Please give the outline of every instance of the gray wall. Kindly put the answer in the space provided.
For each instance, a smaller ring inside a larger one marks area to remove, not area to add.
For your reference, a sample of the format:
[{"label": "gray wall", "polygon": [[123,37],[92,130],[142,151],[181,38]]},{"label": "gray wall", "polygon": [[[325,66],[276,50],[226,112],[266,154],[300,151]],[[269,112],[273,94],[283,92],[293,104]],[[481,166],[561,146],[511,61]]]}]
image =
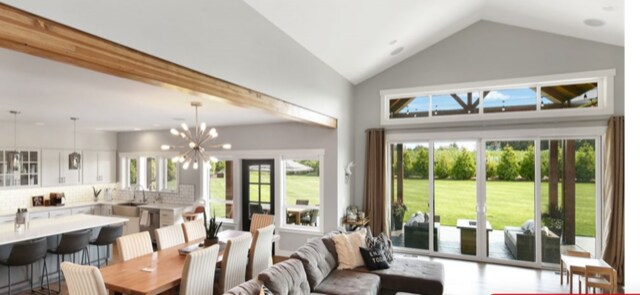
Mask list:
[{"label": "gray wall", "polygon": [[[18,148],[47,149],[73,149],[74,145],[74,135],[72,126],[66,127],[40,126],[29,124],[17,124],[17,144]],[[77,149],[98,150],[116,150],[117,146],[117,136],[115,132],[94,131],[90,131],[79,129],[76,136],[76,145]],[[0,126],[0,149],[13,149],[14,145],[14,124],[3,122]]]},{"label": "gray wall", "polygon": [[380,90],[396,88],[412,87],[502,79],[608,69],[616,69],[614,92],[615,115],[624,115],[624,48],[521,28],[484,21],[480,21],[471,26],[373,77],[357,85],[355,89],[355,143],[356,161],[364,164],[356,166],[355,181],[355,204],[362,204],[365,145],[365,129],[380,127]]},{"label": "gray wall", "polygon": [[[280,123],[276,124],[250,125],[229,127],[217,127],[219,135],[217,142],[228,142],[232,144],[232,151],[253,151],[260,150],[268,152],[270,150],[309,149],[321,149],[325,150],[324,175],[325,179],[324,186],[324,209],[321,216],[326,230],[331,230],[336,228],[341,215],[337,209],[343,200],[336,198],[337,184],[336,179],[343,179],[343,174],[338,173],[339,169],[336,163],[337,154],[339,149],[336,145],[338,138],[338,131],[331,129],[311,126],[300,123]],[[118,134],[118,152],[127,152],[159,151],[162,144],[183,144],[166,130],[159,131],[123,132]],[[281,238],[279,245],[281,250],[293,251],[305,242],[307,238],[315,234],[293,233],[280,232]],[[196,188],[196,196],[200,195],[202,189],[199,183],[199,171],[190,169],[186,170],[180,169],[180,184],[193,184]],[[242,196],[233,196],[238,199]]]},{"label": "gray wall", "polygon": [[[125,45],[225,80],[230,81],[337,118],[339,126],[330,143],[335,154],[325,157],[326,163],[332,165],[326,169],[334,169],[332,177],[327,179],[331,186],[326,192],[326,197],[336,199],[334,208],[328,208],[335,212],[342,212],[351,201],[353,183],[345,184],[342,169],[353,157],[353,85],[272,24],[243,1],[231,0],[158,1],[152,0],[142,0],[125,2],[109,1],[90,2],[78,0],[7,0],[8,4]],[[301,134],[310,129],[301,125],[287,129],[293,134]]]}]

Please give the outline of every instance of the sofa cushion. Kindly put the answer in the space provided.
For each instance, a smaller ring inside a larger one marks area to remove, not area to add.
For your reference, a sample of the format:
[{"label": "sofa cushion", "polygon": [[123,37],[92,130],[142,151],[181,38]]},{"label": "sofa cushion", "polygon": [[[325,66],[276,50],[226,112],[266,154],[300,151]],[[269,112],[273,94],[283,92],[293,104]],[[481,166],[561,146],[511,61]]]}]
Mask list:
[{"label": "sofa cushion", "polygon": [[364,262],[359,250],[360,247],[366,246],[365,241],[366,232],[364,229],[355,231],[348,234],[338,234],[333,236],[332,238],[335,244],[338,255],[338,269],[352,269],[356,267],[363,266]]},{"label": "sofa cushion", "polygon": [[360,252],[365,262],[366,267],[370,270],[386,269],[390,267],[380,246],[381,245],[376,245],[372,248],[360,247]]},{"label": "sofa cushion", "polygon": [[371,274],[375,274],[380,276],[382,289],[422,294],[437,294],[439,295],[443,293],[444,275],[444,268],[441,263],[428,261],[415,258],[396,257],[390,265],[389,269],[370,271],[363,267],[354,269],[354,271],[367,272]]},{"label": "sofa cushion", "polygon": [[298,259],[302,262],[311,289],[313,289],[323,281],[336,267],[337,263],[333,256],[329,252],[324,243],[320,238],[315,238],[304,245],[291,255],[291,257]]},{"label": "sofa cushion", "polygon": [[366,242],[366,246],[370,249],[378,247],[382,250],[385,256],[386,261],[389,262],[393,261],[393,246],[391,241],[385,234],[381,232],[377,237],[373,237],[370,231],[367,229]]},{"label": "sofa cushion", "polygon": [[280,294],[284,295],[288,294],[293,295],[310,294],[310,287],[301,261],[297,259],[288,259],[269,267],[258,275],[258,279],[263,282],[266,287],[274,294]]},{"label": "sofa cushion", "polygon": [[262,283],[254,279],[243,283],[231,289],[224,293],[224,295],[257,295],[262,293]]},{"label": "sofa cushion", "polygon": [[380,287],[380,279],[377,275],[366,273],[350,271],[351,270],[336,270],[329,275],[320,285],[316,287],[313,291],[317,293],[328,294],[339,294],[362,295],[371,295],[378,294]]}]

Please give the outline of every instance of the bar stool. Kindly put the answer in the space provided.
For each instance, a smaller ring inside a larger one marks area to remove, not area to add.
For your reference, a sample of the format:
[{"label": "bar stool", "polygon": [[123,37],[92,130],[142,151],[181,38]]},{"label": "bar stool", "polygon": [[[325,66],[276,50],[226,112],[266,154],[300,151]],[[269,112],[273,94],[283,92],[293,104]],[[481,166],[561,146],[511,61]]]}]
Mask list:
[{"label": "bar stool", "polygon": [[91,232],[90,228],[85,230],[63,234],[58,245],[55,249],[49,249],[48,252],[57,255],[56,259],[58,268],[58,290],[53,292],[60,293],[61,287],[61,271],[60,266],[61,262],[60,257],[64,261],[64,256],[71,253],[73,262],[75,263],[75,254],[82,251],[81,264],[84,264],[85,254],[87,261],[86,265],[90,263],[88,247]]},{"label": "bar stool", "polygon": [[97,238],[89,242],[90,245],[95,245],[97,249],[97,253],[98,269],[102,265],[100,264],[101,260],[100,255],[100,246],[106,246],[105,265],[108,265],[108,261],[110,254],[109,246],[115,242],[118,237],[122,236],[123,230],[123,224],[118,226],[106,226],[101,228]]},{"label": "bar stool", "polygon": [[39,260],[43,259],[43,273],[40,280],[41,288],[43,288],[43,281],[42,277],[46,275],[47,282],[47,286],[49,286],[49,278],[46,264],[47,244],[46,237],[34,240],[14,244],[11,250],[9,257],[5,260],[1,260],[0,264],[8,266],[8,294],[11,294],[11,266],[26,266],[28,271],[30,265],[31,273],[30,279],[31,289],[33,292],[33,264]]}]

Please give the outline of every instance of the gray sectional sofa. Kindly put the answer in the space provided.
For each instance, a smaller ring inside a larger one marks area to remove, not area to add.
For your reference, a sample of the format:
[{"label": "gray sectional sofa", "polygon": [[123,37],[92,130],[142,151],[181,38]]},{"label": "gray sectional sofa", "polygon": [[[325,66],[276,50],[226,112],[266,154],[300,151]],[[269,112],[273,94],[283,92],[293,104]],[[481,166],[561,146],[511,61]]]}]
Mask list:
[{"label": "gray sectional sofa", "polygon": [[274,294],[360,294],[364,295],[387,294],[396,294],[396,292],[407,292],[417,294],[430,294],[439,295],[443,294],[444,269],[442,264],[413,258],[395,257],[389,269],[370,271],[363,267],[351,270],[337,270],[337,254],[333,240],[328,236],[324,237],[313,239],[297,250],[288,260],[274,265],[260,273],[257,280],[247,282],[231,290],[226,294],[259,294],[259,287],[262,283]]}]

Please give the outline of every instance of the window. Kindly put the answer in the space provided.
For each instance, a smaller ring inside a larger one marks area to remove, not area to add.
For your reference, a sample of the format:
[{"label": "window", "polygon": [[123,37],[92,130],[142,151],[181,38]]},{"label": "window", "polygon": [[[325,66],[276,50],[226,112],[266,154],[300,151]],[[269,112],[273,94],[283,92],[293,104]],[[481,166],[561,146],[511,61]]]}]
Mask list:
[{"label": "window", "polygon": [[499,81],[475,82],[459,84],[386,90],[381,91],[381,125],[390,125],[415,124],[438,122],[475,122],[483,120],[520,119],[533,119],[547,122],[542,119],[569,120],[573,117],[609,116],[613,114],[613,87],[606,87],[613,84],[614,70],[599,71],[539,77],[511,79]]},{"label": "window", "polygon": [[178,172],[178,168],[177,164],[167,158],[159,157],[158,158],[154,158],[157,163],[157,168],[153,168],[154,171],[157,171],[157,188],[159,191],[170,192],[177,192]]},{"label": "window", "polygon": [[146,178],[146,183],[145,187],[149,190],[151,191],[155,191],[159,190],[157,179],[158,171],[157,172],[156,158],[151,157],[147,157],[149,158],[146,158],[146,172],[145,170]]},{"label": "window", "polygon": [[159,156],[124,156],[121,160],[122,165],[121,174],[121,178],[122,188],[138,189],[142,189],[150,191],[167,192],[178,192],[179,169],[177,164],[171,161],[169,156]]},{"label": "window", "polygon": [[233,220],[233,161],[225,160],[215,162],[211,161],[209,165],[209,189],[210,213],[218,218]]},{"label": "window", "polygon": [[128,181],[129,187],[134,188],[138,183],[138,170],[137,159],[133,158],[132,159],[128,159],[128,168],[129,166],[128,173]]},{"label": "window", "polygon": [[319,230],[321,227],[321,210],[322,194],[321,185],[322,181],[321,174],[321,159],[314,157],[306,157],[302,158],[286,158],[282,160],[282,169],[284,172],[284,194],[285,222],[286,226],[307,229]]}]

